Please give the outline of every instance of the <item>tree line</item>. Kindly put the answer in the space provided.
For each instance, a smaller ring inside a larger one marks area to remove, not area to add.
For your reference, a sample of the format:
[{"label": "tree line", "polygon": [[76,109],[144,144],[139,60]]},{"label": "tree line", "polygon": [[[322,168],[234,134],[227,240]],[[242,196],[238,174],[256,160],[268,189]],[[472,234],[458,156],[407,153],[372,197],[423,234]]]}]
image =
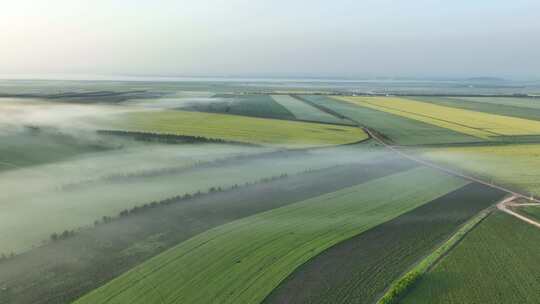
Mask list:
[{"label": "tree line", "polygon": [[150,142],[155,142],[171,144],[186,143],[208,143],[231,144],[247,146],[259,146],[254,144],[243,142],[227,140],[219,138],[212,138],[201,136],[180,135],[174,134],[168,134],[148,132],[140,132],[120,130],[98,130],[97,133],[103,135],[107,135],[129,137],[136,140]]},{"label": "tree line", "polygon": [[[212,186],[205,192],[199,191],[192,193],[186,193],[182,195],[179,195],[158,201],[154,201],[120,211],[117,216],[106,216],[94,221],[94,226],[98,226],[103,224],[107,224],[119,219],[138,214],[158,207],[191,200],[207,195],[223,192],[236,190],[240,188],[263,183],[267,183],[288,177],[288,173],[283,173],[277,176],[266,177],[253,182],[247,182],[242,185],[238,184],[234,184],[231,186],[226,188],[221,186]],[[50,241],[54,242],[64,240],[76,235],[76,230],[65,230],[60,233],[52,233],[50,236]],[[304,172],[309,172],[312,170],[307,170]]]}]

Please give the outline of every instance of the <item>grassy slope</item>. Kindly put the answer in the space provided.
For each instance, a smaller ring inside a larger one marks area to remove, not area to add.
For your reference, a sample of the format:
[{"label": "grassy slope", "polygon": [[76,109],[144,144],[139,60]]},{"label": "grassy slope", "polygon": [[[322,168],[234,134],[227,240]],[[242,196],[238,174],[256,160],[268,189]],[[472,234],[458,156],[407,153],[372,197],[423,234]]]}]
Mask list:
[{"label": "grassy slope", "polygon": [[272,98],[278,103],[285,107],[294,114],[297,118],[301,120],[316,121],[332,123],[342,123],[340,119],[320,110],[297,99],[289,95],[273,95]]},{"label": "grassy slope", "polygon": [[340,100],[323,96],[302,96],[319,105],[326,107],[350,118],[365,126],[372,128],[394,143],[402,145],[430,144],[443,143],[478,142],[476,138],[450,130],[400,116],[359,106]]},{"label": "grassy slope", "polygon": [[425,168],[420,168],[397,174],[260,214],[227,224],[199,235],[152,259],[78,301],[77,303],[194,303],[258,303],[297,267],[330,246],[395,217],[446,193],[463,186],[465,182]]},{"label": "grassy slope", "polygon": [[[473,98],[469,99],[465,99],[446,97],[417,97],[409,97],[406,99],[410,99],[427,102],[440,105],[468,110],[500,115],[510,116],[515,117],[534,120],[540,120],[540,101],[536,101],[538,104],[538,108],[522,106],[517,100],[515,104],[509,102],[498,102],[496,98],[491,98],[485,97],[486,101],[480,100]],[[528,103],[533,104],[534,100]]]},{"label": "grassy slope", "polygon": [[304,264],[290,276],[266,299],[265,303],[373,303],[385,288],[412,265],[452,234],[458,227],[476,213],[492,204],[505,194],[479,184],[469,184],[462,188],[447,194],[381,225],[343,242],[331,248]]},{"label": "grassy slope", "polygon": [[448,304],[457,303],[461,304],[474,303],[538,303],[538,286],[540,286],[540,266],[538,262],[540,255],[538,248],[540,241],[540,235],[537,228],[503,213],[499,212],[490,216],[476,228],[431,271],[427,273],[417,286],[401,303],[443,303]]},{"label": "grassy slope", "polygon": [[258,117],[270,118],[289,119],[293,120],[297,117],[288,109],[267,95],[226,95],[223,97],[218,96],[215,102],[209,103],[195,103],[182,107],[181,110],[188,110],[204,112],[230,114]]},{"label": "grassy slope", "polygon": [[111,127],[125,130],[158,133],[198,136],[251,143],[289,147],[300,147],[323,146],[342,144],[357,142],[367,138],[366,134],[360,128],[341,126],[333,126],[322,124],[266,119],[219,114],[176,111],[152,111],[150,112],[140,112],[128,113],[117,117],[121,122],[110,121]]},{"label": "grassy slope", "polygon": [[507,116],[497,115],[461,109],[437,105],[430,103],[392,97],[353,97],[343,99],[362,106],[406,117],[449,129],[475,137],[487,140],[497,140],[497,136],[509,136],[540,135],[540,122],[536,121]]},{"label": "grassy slope", "polygon": [[421,155],[433,161],[452,167],[456,167],[467,172],[487,179],[491,179],[509,186],[537,194],[540,194],[540,151],[540,145],[536,144],[516,144],[514,145],[463,147],[435,148],[422,150]]},{"label": "grassy slope", "polygon": [[364,164],[352,164],[291,176],[287,178],[202,197],[195,199],[151,209],[141,214],[133,215],[111,223],[84,230],[68,240],[36,248],[16,259],[5,261],[0,266],[0,286],[6,286],[9,290],[9,300],[0,296],[0,303],[35,304],[56,304],[70,302],[111,280],[133,267],[175,245],[209,229],[250,215],[280,207],[387,175],[409,169],[417,164],[388,156],[390,157],[379,157]]}]

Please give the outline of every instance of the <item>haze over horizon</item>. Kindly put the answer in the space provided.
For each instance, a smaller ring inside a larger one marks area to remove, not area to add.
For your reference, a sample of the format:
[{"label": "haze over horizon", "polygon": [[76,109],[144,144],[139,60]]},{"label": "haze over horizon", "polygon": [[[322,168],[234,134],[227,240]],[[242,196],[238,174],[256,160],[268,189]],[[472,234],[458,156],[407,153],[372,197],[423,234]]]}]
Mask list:
[{"label": "haze over horizon", "polygon": [[293,77],[368,78],[379,76],[420,78],[437,77],[452,78],[486,76],[516,79],[539,79],[540,20],[537,16],[540,2],[529,0],[506,1],[496,0],[465,1],[415,0],[405,2],[368,0],[364,1],[340,0],[331,2],[319,0],[276,1],[212,0],[108,1],[61,0],[55,1],[21,0],[5,2],[0,13],[3,48],[0,58],[0,73],[6,75],[115,75]]}]

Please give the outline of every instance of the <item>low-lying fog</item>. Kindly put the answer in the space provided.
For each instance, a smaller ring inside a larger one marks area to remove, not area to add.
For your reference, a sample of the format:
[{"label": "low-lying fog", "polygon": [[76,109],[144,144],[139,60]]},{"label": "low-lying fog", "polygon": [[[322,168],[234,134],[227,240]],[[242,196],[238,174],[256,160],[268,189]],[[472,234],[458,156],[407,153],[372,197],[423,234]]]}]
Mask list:
[{"label": "low-lying fog", "polygon": [[[380,157],[378,150],[369,144],[336,148],[317,149],[309,151],[269,153],[277,150],[270,147],[253,147],[223,144],[169,144],[142,142],[129,139],[98,135],[93,131],[101,126],[90,123],[96,118],[107,117],[114,118],[114,114],[124,111],[141,110],[139,106],[115,105],[86,105],[46,102],[35,100],[0,99],[0,140],[2,144],[0,152],[0,252],[21,252],[48,240],[52,233],[88,226],[104,216],[115,216],[124,209],[188,193],[205,192],[211,187],[228,187],[280,175],[284,173],[291,174],[355,162],[367,162],[371,159]],[[257,157],[231,159],[231,156],[261,154]]]}]

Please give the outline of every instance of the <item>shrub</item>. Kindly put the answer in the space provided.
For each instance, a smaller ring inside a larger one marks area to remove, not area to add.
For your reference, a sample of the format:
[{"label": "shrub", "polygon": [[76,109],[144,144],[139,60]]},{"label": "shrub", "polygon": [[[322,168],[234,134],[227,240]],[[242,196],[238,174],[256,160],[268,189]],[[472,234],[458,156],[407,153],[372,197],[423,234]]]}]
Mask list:
[{"label": "shrub", "polygon": [[377,304],[397,304],[403,297],[406,293],[412,289],[421,277],[422,273],[415,271],[411,271],[403,277],[393,286],[391,288],[381,299]]}]

